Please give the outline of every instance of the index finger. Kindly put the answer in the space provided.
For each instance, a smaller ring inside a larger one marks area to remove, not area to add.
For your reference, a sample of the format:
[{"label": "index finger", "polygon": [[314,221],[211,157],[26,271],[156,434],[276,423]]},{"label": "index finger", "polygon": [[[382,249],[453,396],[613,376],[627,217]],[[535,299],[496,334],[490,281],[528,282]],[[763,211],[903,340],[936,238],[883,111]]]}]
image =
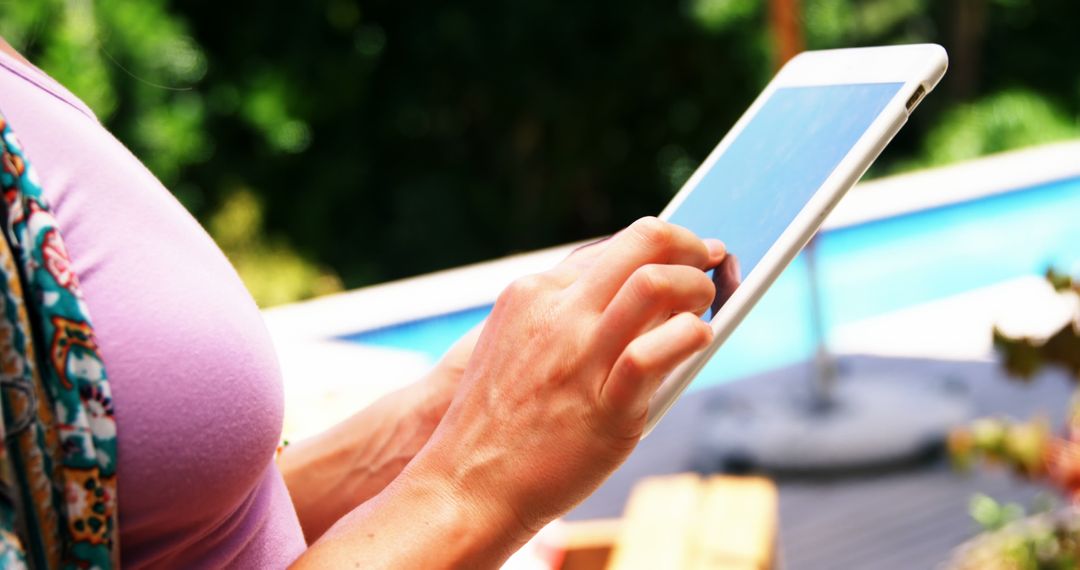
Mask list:
[{"label": "index finger", "polygon": [[636,269],[647,264],[667,264],[686,265],[704,269],[717,264],[724,255],[722,245],[714,240],[707,243],[685,228],[665,222],[653,217],[647,217],[637,221],[611,238],[602,251],[574,284],[574,288],[579,289],[594,307],[605,308],[625,282]]}]

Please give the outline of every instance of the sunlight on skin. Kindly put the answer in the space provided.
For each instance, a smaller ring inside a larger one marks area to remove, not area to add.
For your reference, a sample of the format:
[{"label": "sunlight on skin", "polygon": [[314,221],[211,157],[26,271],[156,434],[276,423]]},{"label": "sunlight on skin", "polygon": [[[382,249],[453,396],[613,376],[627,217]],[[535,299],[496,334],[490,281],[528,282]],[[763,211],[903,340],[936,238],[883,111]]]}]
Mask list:
[{"label": "sunlight on skin", "polygon": [[701,240],[683,228],[647,217],[608,241],[577,251],[555,269],[514,282],[500,297],[471,353],[448,408],[428,442],[383,491],[343,517],[297,561],[297,567],[494,567],[538,530],[588,496],[635,448],[644,427],[650,399],[667,371],[711,341],[711,329],[698,317],[713,301],[715,286],[703,270],[716,266],[726,255],[722,243]]}]

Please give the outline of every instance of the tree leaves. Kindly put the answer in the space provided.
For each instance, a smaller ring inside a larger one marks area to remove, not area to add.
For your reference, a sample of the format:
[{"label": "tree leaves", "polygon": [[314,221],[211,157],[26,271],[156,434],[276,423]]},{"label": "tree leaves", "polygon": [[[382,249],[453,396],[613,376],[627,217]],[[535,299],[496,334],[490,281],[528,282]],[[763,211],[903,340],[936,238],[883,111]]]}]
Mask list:
[{"label": "tree leaves", "polygon": [[[993,345],[1001,357],[1004,368],[1012,375],[1025,380],[1029,380],[1047,365],[1059,366],[1069,372],[1074,381],[1080,382],[1080,315],[1072,320],[1067,322],[1057,331],[1044,340],[1027,337],[1010,337],[995,327],[993,331]],[[1075,282],[1070,276],[1050,269],[1045,276],[1055,289],[1063,294],[1073,294],[1080,295],[1080,283]]]}]

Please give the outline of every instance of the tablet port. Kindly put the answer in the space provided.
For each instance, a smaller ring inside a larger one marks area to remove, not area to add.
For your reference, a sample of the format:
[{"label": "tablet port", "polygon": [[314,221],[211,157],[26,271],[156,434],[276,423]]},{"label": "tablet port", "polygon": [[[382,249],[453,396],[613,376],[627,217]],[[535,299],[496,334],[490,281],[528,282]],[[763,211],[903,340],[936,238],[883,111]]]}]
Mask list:
[{"label": "tablet port", "polygon": [[908,100],[906,104],[907,113],[911,113],[918,104],[922,99],[926,93],[925,88],[920,84]]}]

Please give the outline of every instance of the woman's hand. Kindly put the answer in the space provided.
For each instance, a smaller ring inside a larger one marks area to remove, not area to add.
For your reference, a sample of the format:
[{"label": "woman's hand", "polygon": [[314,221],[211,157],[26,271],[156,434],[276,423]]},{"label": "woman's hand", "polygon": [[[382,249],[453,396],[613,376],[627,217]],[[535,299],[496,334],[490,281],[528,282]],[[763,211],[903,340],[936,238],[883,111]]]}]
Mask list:
[{"label": "woman's hand", "polygon": [[328,430],[287,447],[277,461],[285,480],[306,539],[312,543],[343,516],[384,489],[427,442],[451,402],[483,324],[476,327],[455,343],[425,377],[415,383],[390,393]]},{"label": "woman's hand", "polygon": [[454,492],[508,513],[524,535],[529,535],[588,495],[626,458],[641,436],[651,398],[663,377],[676,365],[711,341],[711,328],[697,317],[711,304],[716,289],[703,270],[716,265],[723,257],[722,245],[705,243],[687,230],[649,218],[639,221],[607,242],[581,251],[553,270],[515,282],[500,297],[477,344],[456,397],[417,467],[435,470],[455,485]]},{"label": "woman's hand", "polygon": [[663,377],[680,362],[709,343],[712,330],[697,317],[712,303],[715,287],[703,270],[717,265],[725,255],[719,242],[704,242],[685,229],[647,217],[605,242],[580,250],[553,270],[517,281],[501,295],[478,340],[447,412],[427,445],[384,492],[336,524],[302,561],[338,565],[355,561],[365,567],[495,565],[539,528],[583,499],[625,460],[641,436],[650,400]]}]

